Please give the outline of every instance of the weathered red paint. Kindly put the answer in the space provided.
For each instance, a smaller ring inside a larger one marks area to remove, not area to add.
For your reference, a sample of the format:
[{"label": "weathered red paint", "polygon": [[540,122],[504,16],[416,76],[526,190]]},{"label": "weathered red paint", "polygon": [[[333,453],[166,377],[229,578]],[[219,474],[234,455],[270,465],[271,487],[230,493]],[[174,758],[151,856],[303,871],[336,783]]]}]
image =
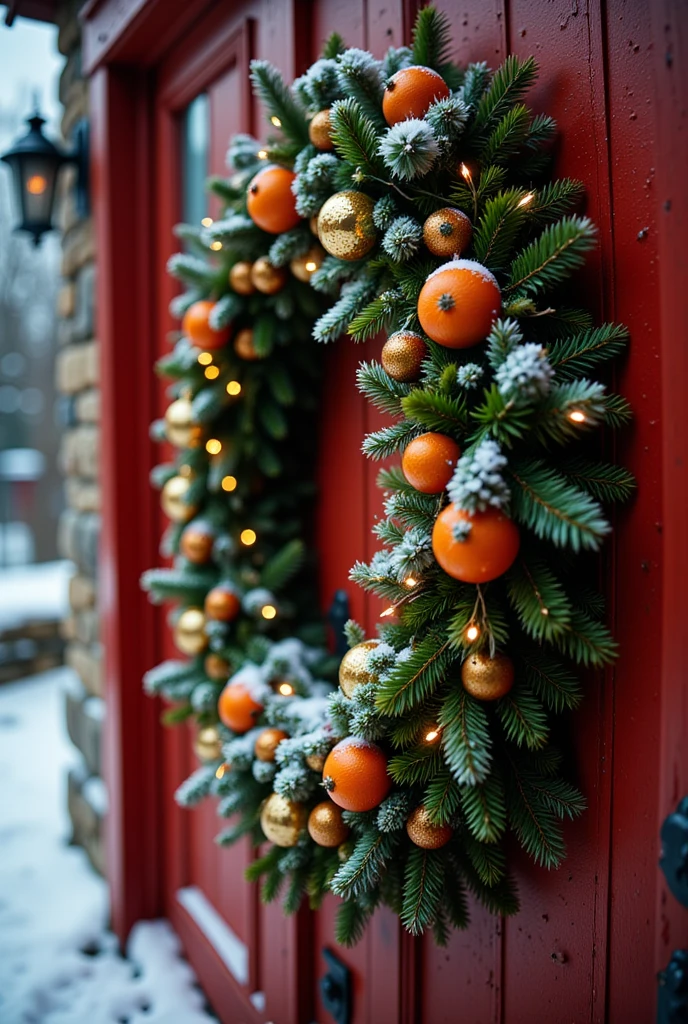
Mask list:
[{"label": "weathered red paint", "polygon": [[[618,513],[616,537],[600,571],[621,651],[620,663],[605,676],[589,675],[585,705],[565,729],[574,768],[590,802],[586,816],[566,830],[570,858],[560,872],[546,874],[513,851],[524,910],[503,923],[474,907],[472,926],[443,950],[404,935],[390,913],[380,912],[359,947],[337,952],[354,972],[354,1024],[580,1022],[644,1023],[654,1018],[655,973],[688,938],[688,916],[666,892],[657,868],[659,822],[688,789],[685,583],[688,574],[685,392],[686,198],[686,16],[680,0],[596,0],[572,5],[562,0],[439,0],[452,19],[457,56],[496,64],[507,52],[536,55],[543,71],[532,103],[557,117],[562,129],[556,170],[582,178],[589,191],[588,209],[600,228],[600,249],[576,285],[599,315],[628,323],[634,343],[613,384],[631,399],[637,418],[616,452],[637,474],[640,492],[631,507]],[[377,54],[406,40],[416,7],[414,0],[334,0],[193,4],[172,0],[92,0],[85,12],[85,55],[93,77],[94,170],[99,247],[99,332],[103,349],[104,453],[104,601],[111,819],[109,851],[114,920],[122,938],[136,917],[168,913],[223,1021],[328,1022],[315,981],[323,973],[321,946],[333,946],[335,901],[285,922],[276,907],[259,907],[255,891],[239,880],[249,850],[219,851],[211,842],[217,827],[212,808],[183,813],[173,805],[173,790],[193,765],[186,730],[159,731],[156,707],[140,693],[140,675],[170,647],[161,615],[148,610],[135,582],[141,569],[155,562],[160,519],[145,479],[154,452],[140,441],[164,396],[150,382],[150,366],[172,324],[165,310],[173,289],[161,269],[175,245],[171,230],[179,212],[177,114],[201,88],[210,89],[215,170],[220,171],[226,136],[233,130],[263,130],[245,84],[249,56],[267,57],[291,76],[306,67],[332,29]],[[322,408],[318,529],[323,607],[341,585],[349,589],[353,615],[373,629],[381,606],[346,583],[349,566],[374,550],[369,528],[382,503],[373,483],[378,469],[359,456],[361,438],[380,421],[353,389],[356,365],[379,352],[379,342],[358,348],[344,339],[328,353]],[[176,895],[180,887],[196,884],[249,948],[249,985],[239,987]],[[263,991],[266,1009],[259,1014],[247,995]]]}]

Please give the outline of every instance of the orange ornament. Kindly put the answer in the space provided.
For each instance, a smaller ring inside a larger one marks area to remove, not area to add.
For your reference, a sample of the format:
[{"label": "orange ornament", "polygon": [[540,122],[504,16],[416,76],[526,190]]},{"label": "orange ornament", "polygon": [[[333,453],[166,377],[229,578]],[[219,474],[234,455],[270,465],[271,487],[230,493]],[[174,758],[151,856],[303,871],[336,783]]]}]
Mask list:
[{"label": "orange ornament", "polygon": [[346,810],[360,812],[370,810],[379,805],[389,792],[393,783],[387,772],[387,760],[381,749],[373,743],[357,737],[348,737],[336,744],[328,755],[323,768],[323,783],[334,803]]},{"label": "orange ornament", "polygon": [[[484,583],[497,578],[509,569],[518,554],[520,539],[518,527],[501,511],[492,507],[471,514],[451,503],[436,518],[432,536],[432,546],[437,562],[450,576],[467,583]],[[461,541],[454,539],[454,527],[462,523],[468,523],[472,526],[465,540]]]},{"label": "orange ornament", "polygon": [[472,225],[470,219],[460,210],[449,207],[444,207],[429,216],[423,224],[423,239],[426,246],[432,254],[446,258],[460,255],[469,246],[472,236]]},{"label": "orange ornament", "polygon": [[349,837],[350,830],[343,820],[341,808],[327,800],[316,805],[310,812],[307,824],[308,832],[315,843],[326,848],[336,848]]},{"label": "orange ornament", "polygon": [[296,176],[292,171],[280,166],[267,166],[257,173],[249,184],[247,194],[247,210],[250,217],[258,227],[272,234],[278,234],[294,228],[301,219],[296,210],[295,197],[290,188]]},{"label": "orange ornament", "polygon": [[383,97],[382,105],[383,113],[387,124],[391,126],[401,121],[411,118],[423,118],[431,105],[436,100],[450,97],[450,90],[439,73],[427,67],[417,65],[402,69],[394,74],[387,83]]},{"label": "orange ornament", "polygon": [[207,350],[213,350],[221,348],[229,341],[231,331],[229,326],[216,330],[210,326],[209,318],[215,304],[208,300],[199,300],[191,305],[184,315],[182,322],[182,330],[195,347]]},{"label": "orange ornament", "polygon": [[239,613],[241,605],[239,599],[233,590],[226,586],[218,585],[210,590],[206,596],[204,607],[206,617],[213,620],[229,622],[234,620]]},{"label": "orange ornament", "polygon": [[213,550],[214,536],[212,530],[201,525],[192,523],[185,528],[181,536],[179,545],[181,554],[193,564],[203,564],[209,561]]},{"label": "orange ornament", "polygon": [[221,720],[226,727],[239,734],[245,733],[255,726],[257,719],[263,711],[263,705],[254,699],[248,686],[241,681],[237,680],[226,685],[220,695],[218,703],[218,713]]},{"label": "orange ornament", "polygon": [[440,433],[428,432],[411,441],[404,451],[402,458],[402,470],[409,483],[417,490],[426,494],[437,494],[442,492],[448,484],[460,455],[459,445],[452,439]]},{"label": "orange ornament", "polygon": [[429,275],[421,290],[418,301],[418,316],[423,329],[430,338],[447,348],[458,349],[472,346],[485,339],[501,310],[501,293],[496,279],[488,269],[473,260],[456,259],[443,265]]}]

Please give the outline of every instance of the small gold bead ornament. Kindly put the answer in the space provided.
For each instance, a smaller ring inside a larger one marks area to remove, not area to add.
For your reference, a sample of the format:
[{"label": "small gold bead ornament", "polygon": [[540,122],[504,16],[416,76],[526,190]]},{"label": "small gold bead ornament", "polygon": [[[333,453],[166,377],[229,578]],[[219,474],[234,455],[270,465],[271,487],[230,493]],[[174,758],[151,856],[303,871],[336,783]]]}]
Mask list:
[{"label": "small gold bead ornament", "polygon": [[217,728],[215,725],[201,728],[198,732],[193,745],[195,755],[201,762],[208,762],[218,760],[222,757],[222,741]]},{"label": "small gold bead ornament", "polygon": [[254,361],[261,358],[256,351],[254,344],[253,330],[249,328],[244,328],[238,332],[234,340],[234,350],[239,357],[247,361]]},{"label": "small gold bead ornament", "polygon": [[256,289],[264,294],[271,295],[275,294],[281,290],[286,283],[287,277],[287,271],[283,268],[274,266],[267,257],[261,257],[253,263],[251,274],[251,280]]},{"label": "small gold bead ornament", "polygon": [[372,215],[374,204],[373,200],[364,193],[352,191],[343,191],[330,197],[321,208],[318,218],[318,236],[322,245],[328,253],[340,259],[354,261],[362,258],[375,246],[377,234]]},{"label": "small gold bead ornament", "polygon": [[430,215],[423,224],[423,239],[426,246],[433,255],[446,258],[454,256],[460,256],[470,245],[473,230],[471,221],[462,211],[449,207],[445,207]]},{"label": "small gold bead ornament", "polygon": [[256,290],[252,280],[252,263],[248,261],[239,261],[232,266],[229,273],[229,283],[234,292],[241,295],[251,295]]},{"label": "small gold bead ornament", "polygon": [[462,684],[465,690],[475,698],[482,701],[493,701],[505,696],[512,688],[514,681],[514,665],[510,658],[503,654],[496,654],[493,658],[482,651],[469,656],[463,663],[461,671]]},{"label": "small gold bead ornament", "polygon": [[276,728],[269,727],[262,730],[255,741],[254,752],[257,759],[263,762],[274,762],[277,748],[282,741],[288,738],[288,734],[284,731]]},{"label": "small gold bead ornament", "polygon": [[309,834],[315,843],[321,847],[332,848],[338,847],[348,838],[350,831],[349,827],[343,821],[341,809],[330,800],[325,800],[314,807],[309,814],[307,826]]},{"label": "small gold bead ornament", "polygon": [[177,523],[186,523],[197,513],[197,506],[187,503],[186,499],[192,480],[187,476],[178,475],[169,479],[164,485],[161,492],[161,507],[170,520]]},{"label": "small gold bead ornament", "polygon": [[178,618],[174,628],[174,643],[181,652],[190,656],[198,655],[206,648],[208,641],[205,631],[205,616],[201,608],[190,607],[185,609]]},{"label": "small gold bead ornament", "polygon": [[351,698],[355,690],[360,686],[373,681],[375,677],[371,674],[367,667],[368,654],[379,645],[380,641],[373,639],[358,644],[346,652],[340,664],[339,671],[339,686],[346,697]]},{"label": "small gold bead ornament", "polygon": [[309,124],[308,130],[311,143],[318,149],[322,151],[330,151],[334,149],[334,145],[332,139],[332,128],[329,108],[315,114]]},{"label": "small gold bead ornament", "polygon": [[171,403],[165,413],[165,433],[169,442],[176,447],[181,448],[191,447],[196,439],[200,429],[193,423],[192,404],[188,397],[182,396]]},{"label": "small gold bead ornament", "polygon": [[427,346],[422,337],[414,332],[406,330],[401,330],[389,336],[383,347],[381,355],[381,364],[390,377],[399,382],[414,382],[419,379],[423,360],[427,355]]},{"label": "small gold bead ornament", "polygon": [[420,804],[411,814],[407,820],[406,825],[407,834],[413,843],[420,848],[430,850],[441,848],[448,843],[453,834],[453,829],[448,825],[439,825],[431,822],[427,811],[424,806]]},{"label": "small gold bead ornament", "polygon": [[302,804],[288,799],[274,792],[264,801],[261,809],[260,818],[261,827],[267,839],[276,845],[285,848],[295,846],[307,822],[307,810]]},{"label": "small gold bead ornament", "polygon": [[227,661],[216,654],[212,653],[207,655],[204,661],[204,670],[206,674],[211,680],[221,682],[227,680],[231,673],[231,666]]}]

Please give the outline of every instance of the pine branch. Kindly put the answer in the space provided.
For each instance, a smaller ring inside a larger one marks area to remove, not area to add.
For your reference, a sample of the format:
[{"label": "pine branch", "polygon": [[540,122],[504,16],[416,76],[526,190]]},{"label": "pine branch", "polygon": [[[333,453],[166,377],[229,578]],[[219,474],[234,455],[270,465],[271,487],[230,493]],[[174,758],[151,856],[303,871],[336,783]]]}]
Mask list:
[{"label": "pine branch", "polygon": [[537,190],[534,201],[529,207],[529,214],[535,224],[542,225],[557,221],[580,205],[585,195],[585,189],[582,182],[569,178],[562,178],[549,183]]},{"label": "pine branch", "polygon": [[473,867],[484,885],[494,887],[504,879],[506,872],[506,861],[503,849],[499,846],[477,842],[469,833],[463,833],[462,838],[462,845]]},{"label": "pine branch", "polygon": [[588,217],[564,217],[555,224],[549,226],[515,258],[511,266],[505,293],[513,293],[517,296],[536,295],[564,281],[574,270],[581,268],[585,261],[585,254],[595,246],[596,228]]},{"label": "pine branch", "polygon": [[561,832],[561,826],[554,813],[538,800],[527,779],[521,775],[515,760],[510,759],[510,770],[506,777],[510,796],[509,805],[509,822],[521,845],[537,864],[551,869],[559,866],[565,855],[565,848]]},{"label": "pine branch", "polygon": [[481,159],[484,164],[503,164],[508,162],[521,148],[528,137],[531,122],[529,109],[524,104],[518,104],[507,112],[495,126],[481,147]]},{"label": "pine branch", "polygon": [[537,65],[534,58],[530,57],[523,61],[511,54],[493,75],[489,86],[478,104],[472,134],[484,133],[506,114],[511,107],[518,102],[535,81],[537,76]]},{"label": "pine branch", "polygon": [[510,603],[516,612],[522,627],[529,636],[538,641],[551,640],[561,633],[570,622],[571,606],[569,599],[556,575],[544,560],[536,556],[527,556],[522,553],[507,574],[507,587]]},{"label": "pine branch", "polygon": [[279,71],[266,60],[253,60],[250,65],[253,88],[255,93],[265,106],[271,118],[276,118],[281,129],[286,137],[300,148],[309,145],[308,128],[305,113],[296,101],[285,84]]},{"label": "pine branch", "polygon": [[431,923],[443,898],[445,873],[443,859],[437,852],[413,849],[407,858],[404,882],[404,892],[401,922],[412,935],[420,935]]},{"label": "pine branch", "polygon": [[412,51],[414,64],[431,68],[436,71],[440,72],[442,67],[450,62],[453,42],[451,24],[446,14],[433,6],[428,6],[419,10],[412,35],[413,44]]},{"label": "pine branch", "polygon": [[580,437],[581,431],[590,429],[600,424],[605,417],[608,399],[603,385],[584,379],[577,379],[554,385],[539,406],[532,425],[536,439],[546,444],[550,440],[558,444],[562,444]]},{"label": "pine branch", "polygon": [[359,942],[362,937],[368,922],[375,909],[375,903],[363,905],[359,901],[352,900],[343,902],[338,909],[335,924],[335,938],[336,942],[346,947],[350,947]]},{"label": "pine branch", "polygon": [[628,329],[623,325],[608,323],[598,328],[581,332],[554,342],[548,348],[549,361],[556,370],[559,379],[571,380],[593,370],[595,366],[604,361],[619,356],[624,350],[628,342],[629,334]]},{"label": "pine branch", "polygon": [[447,395],[418,388],[409,391],[407,396],[402,399],[401,404],[404,413],[407,419],[424,426],[427,430],[462,436],[467,424],[467,411],[464,401],[460,398],[453,398]]},{"label": "pine branch", "polygon": [[431,822],[438,825],[451,824],[454,819],[460,804],[460,791],[456,782],[448,770],[444,769],[427,785],[424,797],[423,804]]},{"label": "pine branch", "polygon": [[409,385],[398,382],[391,378],[378,362],[361,363],[356,373],[356,381],[358,389],[376,408],[391,415],[400,415],[402,411],[402,400],[411,390]]},{"label": "pine branch", "polygon": [[474,838],[481,842],[496,843],[505,831],[507,819],[507,812],[504,788],[501,776],[494,768],[484,782],[470,786],[461,786],[461,796],[462,810],[467,827]]},{"label": "pine branch", "polygon": [[585,549],[597,550],[610,528],[600,505],[585,492],[571,484],[567,479],[540,460],[523,461],[513,465],[510,475],[515,485],[512,489],[512,512],[514,519],[531,529],[539,537],[550,541],[558,547],[570,547],[575,552]]},{"label": "pine branch", "polygon": [[305,556],[305,545],[302,539],[295,538],[284,545],[267,563],[261,572],[260,585],[271,591],[277,592],[283,588],[286,584],[299,570],[303,564]]},{"label": "pine branch", "polygon": [[469,695],[459,684],[456,689],[450,691],[444,701],[439,721],[442,731],[442,746],[445,759],[456,781],[463,786],[470,786],[485,781],[489,775],[491,764],[491,740],[487,715],[484,706]]},{"label": "pine branch", "polygon": [[618,646],[605,626],[591,618],[586,612],[579,609],[573,609],[571,623],[557,641],[557,646],[575,661],[585,666],[602,667],[613,662],[616,658]]},{"label": "pine branch", "polygon": [[384,164],[378,153],[379,140],[375,123],[366,116],[354,98],[335,102],[330,112],[331,136],[337,153],[346,161],[366,174],[376,177],[384,177],[386,173]]},{"label": "pine branch", "polygon": [[392,833],[383,833],[368,827],[357,839],[352,854],[345,863],[340,866],[330,882],[330,889],[337,895],[347,899],[367,893],[377,884],[385,868],[386,862],[394,855],[398,842],[397,836]]},{"label": "pine branch", "polygon": [[405,420],[367,435],[362,444],[361,450],[367,457],[377,460],[384,459],[404,448],[416,437],[423,433],[423,428],[412,422]]},{"label": "pine branch", "polygon": [[423,745],[403,752],[392,757],[388,764],[388,771],[393,780],[401,785],[426,785],[442,768],[442,759],[437,749],[431,746]]},{"label": "pine branch", "polygon": [[358,309],[364,304],[368,302],[376,290],[376,282],[368,278],[364,278],[347,285],[342,291],[340,298],[317,320],[313,330],[313,336],[316,341],[328,343],[334,341],[342,334],[347,331],[352,320]]},{"label": "pine branch", "polygon": [[502,192],[487,201],[473,238],[474,255],[476,260],[492,270],[500,270],[505,267],[511,255],[515,240],[528,216],[529,211],[526,204],[521,203],[526,193],[524,189],[513,188]]},{"label": "pine branch", "polygon": [[348,332],[356,342],[361,342],[373,337],[386,329],[394,317],[399,305],[400,296],[392,290],[388,290],[378,296],[354,317],[349,325]]},{"label": "pine branch", "polygon": [[532,750],[540,749],[547,743],[549,732],[546,713],[539,700],[530,688],[520,681],[506,696],[500,699],[497,705],[497,713],[501,720],[506,737],[518,746],[525,746]]},{"label": "pine branch", "polygon": [[628,500],[633,493],[636,487],[635,479],[631,473],[623,467],[605,463],[587,460],[583,458],[575,458],[559,463],[559,467],[566,478],[586,491],[599,501],[608,503],[621,502]]},{"label": "pine branch", "polygon": [[528,684],[550,710],[560,714],[568,708],[573,709],[579,706],[582,696],[579,680],[571,671],[569,666],[561,662],[553,655],[539,648],[527,648],[523,654],[521,667],[524,681]]},{"label": "pine branch", "polygon": [[398,661],[391,671],[379,681],[376,696],[376,705],[381,712],[393,715],[404,714],[420,704],[432,694],[442,681],[448,668],[456,656],[449,649],[448,641],[431,635],[420,642],[407,658],[402,661]]}]

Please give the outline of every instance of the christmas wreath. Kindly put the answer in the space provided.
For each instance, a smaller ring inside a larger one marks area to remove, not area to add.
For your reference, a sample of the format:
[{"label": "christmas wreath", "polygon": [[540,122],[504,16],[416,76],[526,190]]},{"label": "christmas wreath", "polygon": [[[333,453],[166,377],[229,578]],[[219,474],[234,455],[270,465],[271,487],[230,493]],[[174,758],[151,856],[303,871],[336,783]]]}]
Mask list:
[{"label": "christmas wreath", "polygon": [[[346,332],[357,342],[387,332],[380,362],[362,363],[357,381],[365,397],[394,420],[365,439],[364,455],[379,460],[401,453],[401,464],[380,471],[386,517],[373,528],[382,546],[369,563],[355,564],[350,578],[387,601],[375,639],[351,622],[337,690],[324,702],[325,684],[314,683],[310,648],[299,649],[298,662],[309,683],[284,703],[269,688],[276,675],[267,648],[257,658],[244,646],[241,668],[268,697],[255,700],[272,730],[275,766],[260,756],[254,739],[233,739],[221,748],[230,773],[253,779],[251,827],[256,829],[263,784],[274,788],[263,807],[263,833],[274,844],[250,869],[270,899],[289,876],[289,910],[306,891],[315,905],[328,890],[342,897],[337,939],[354,943],[381,902],[393,908],[413,935],[429,930],[444,944],[451,928],[467,926],[466,889],[497,914],[515,913],[518,904],[503,845],[509,831],[536,863],[552,869],[565,857],[561,822],[584,811],[584,797],[562,772],[562,757],[550,737],[555,717],[582,699],[576,668],[601,667],[614,659],[615,649],[584,555],[596,552],[611,529],[605,507],[630,496],[634,481],[623,468],[600,461],[590,435],[597,427],[618,428],[631,418],[627,403],[591,377],[598,366],[622,353],[628,332],[617,324],[594,326],[590,314],[573,303],[569,279],[595,244],[595,227],[577,211],[584,197],[580,182],[550,176],[554,120],[531,112],[522,100],[537,76],[535,61],[510,57],[493,73],[483,62],[461,69],[450,61],[450,24],[432,7],[419,13],[412,46],[390,49],[382,62],[332,36],[321,59],[289,88],[267,62],[253,62],[253,85],[283,137],[264,152],[242,137],[234,147],[269,162],[245,185],[231,200],[243,207],[203,237],[231,243],[240,227],[281,232],[268,253],[274,265],[308,251],[309,285],[332,304],[312,320],[315,340],[328,343]],[[207,772],[193,792],[217,786]],[[216,303],[222,311],[236,300],[230,292]],[[271,365],[266,361],[264,387],[270,389]],[[291,480],[277,500],[289,500]]]}]

